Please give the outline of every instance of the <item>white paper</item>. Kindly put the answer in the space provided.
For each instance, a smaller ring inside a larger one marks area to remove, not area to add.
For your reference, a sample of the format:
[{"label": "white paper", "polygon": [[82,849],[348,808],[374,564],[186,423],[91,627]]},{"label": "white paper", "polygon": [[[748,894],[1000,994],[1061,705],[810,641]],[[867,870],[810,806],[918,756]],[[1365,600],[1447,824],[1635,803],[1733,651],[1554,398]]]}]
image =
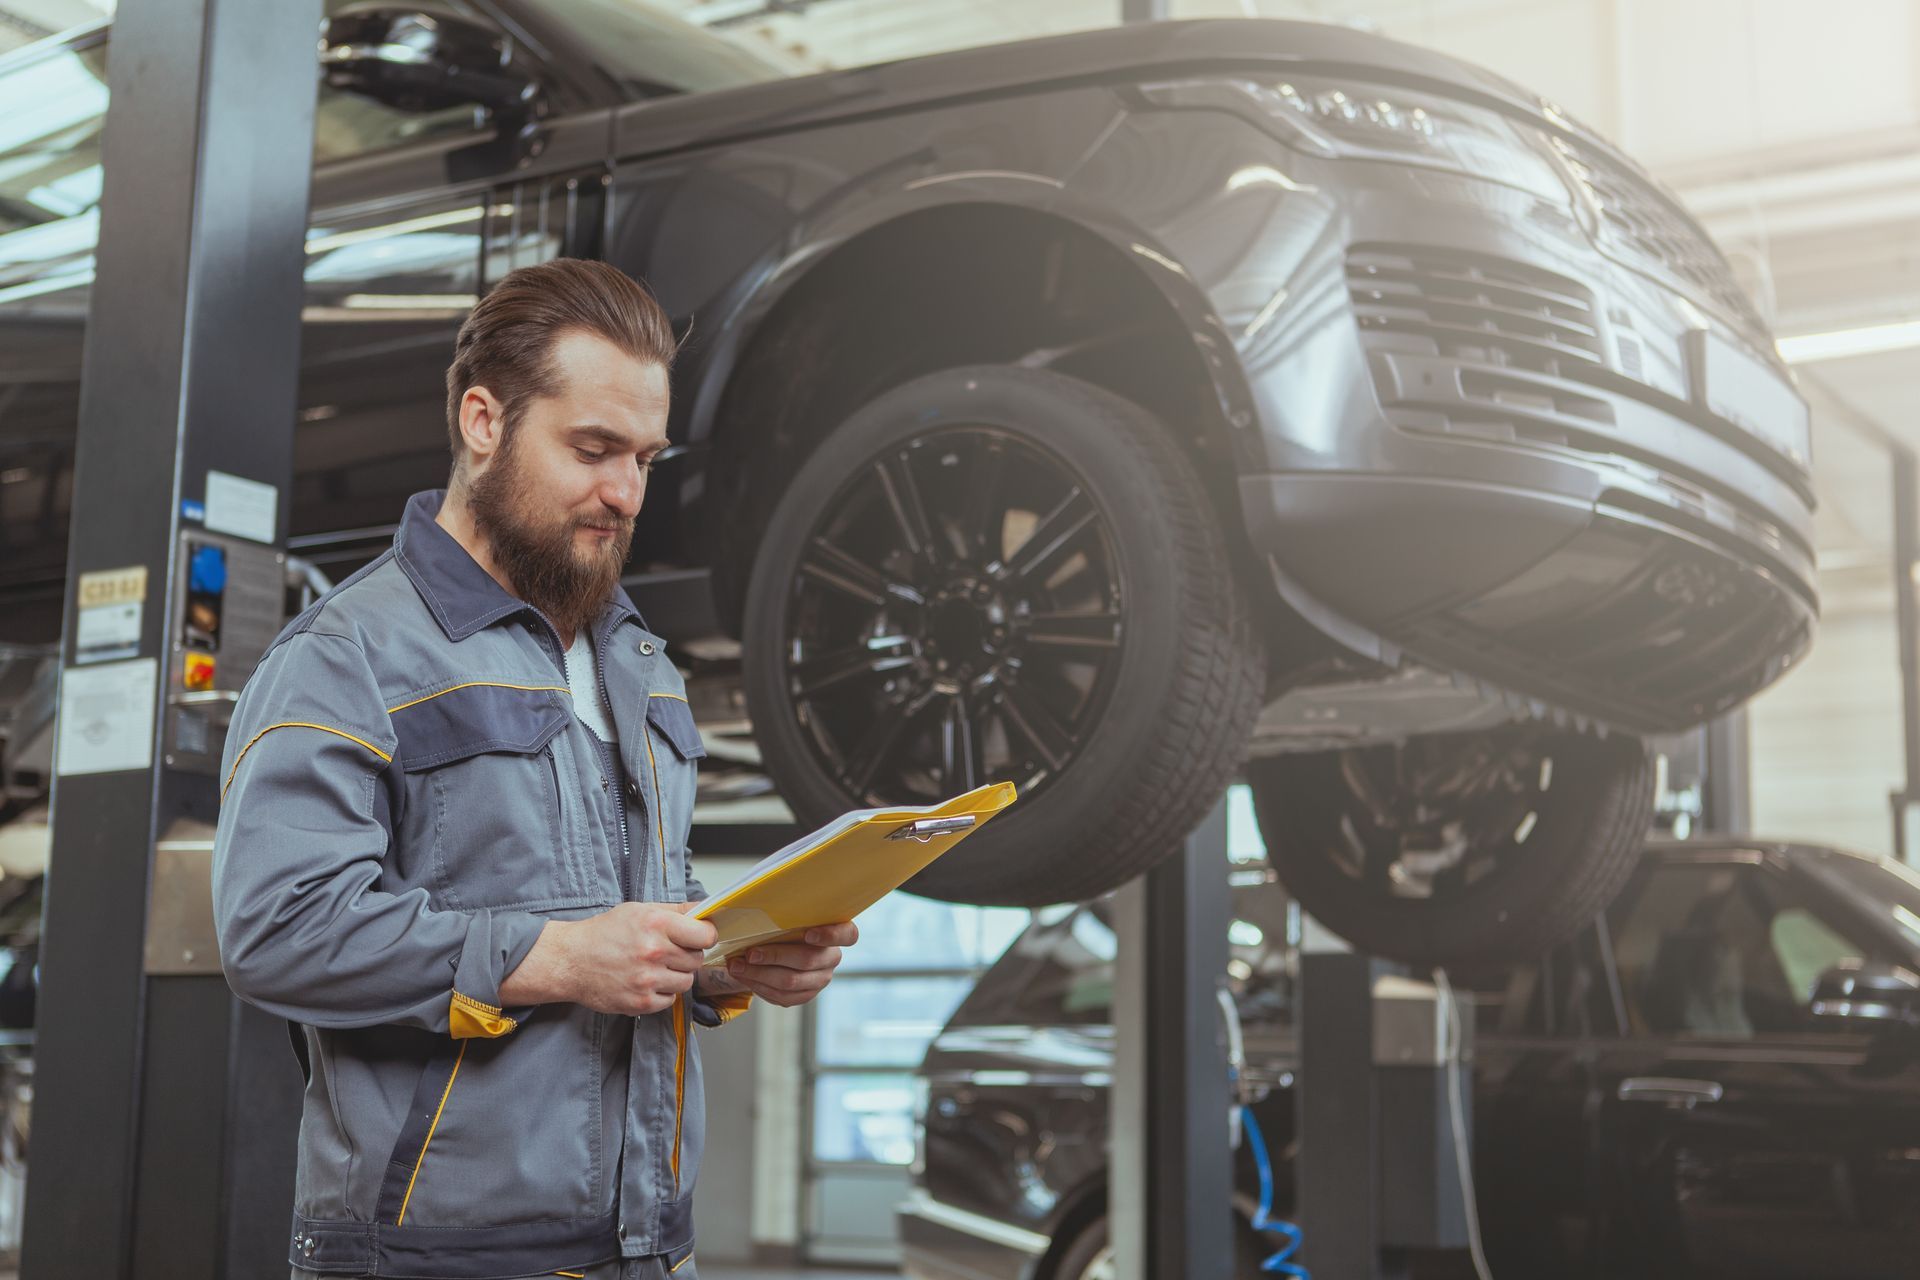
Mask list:
[{"label": "white paper", "polygon": [[88,667],[70,667],[62,673],[59,694],[56,773],[65,775],[144,769],[151,767],[158,679],[156,658],[147,658]]},{"label": "white paper", "polygon": [[207,529],[270,544],[275,540],[278,492],[276,487],[215,470],[209,470],[206,487],[204,525]]},{"label": "white paper", "polygon": [[127,603],[81,608],[77,614],[76,641],[76,661],[82,663],[97,662],[132,656],[136,653],[140,639],[143,605],[139,600]]}]

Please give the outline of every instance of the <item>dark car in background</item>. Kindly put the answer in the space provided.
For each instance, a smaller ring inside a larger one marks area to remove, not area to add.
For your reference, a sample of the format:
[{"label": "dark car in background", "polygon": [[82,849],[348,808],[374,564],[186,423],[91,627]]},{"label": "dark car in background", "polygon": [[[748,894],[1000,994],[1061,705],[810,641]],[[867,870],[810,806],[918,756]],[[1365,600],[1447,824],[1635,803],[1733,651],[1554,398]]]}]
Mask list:
[{"label": "dark car in background", "polygon": [[[803,77],[639,5],[591,0],[329,0],[321,47],[290,549],[337,578],[386,544],[406,495],[447,475],[442,379],[454,333],[478,295],[514,267],[560,256],[600,257],[649,282],[683,334],[670,431],[640,522],[629,588],[686,667],[702,719],[749,717],[765,768],[803,822],[859,805],[934,801],[990,779],[1017,782],[1020,805],[912,888],[955,900],[1027,905],[1093,897],[1172,850],[1252,751],[1277,864],[1315,913],[1374,951],[1436,959],[1535,952],[1592,915],[1628,872],[1652,807],[1646,735],[1695,727],[1767,686],[1808,646],[1814,617],[1807,418],[1763,323],[1704,230],[1641,167],[1547,101],[1475,66],[1348,28],[1276,21],[1150,23]],[[105,26],[40,43],[0,63],[0,643],[46,645],[59,631],[84,324],[93,271],[111,32]]]},{"label": "dark car in background", "polygon": [[[1745,841],[1653,844],[1603,921],[1537,961],[1475,978],[1474,1165],[1492,1273],[1529,1279],[1882,1280],[1913,1276],[1920,1249],[1920,877],[1900,866],[1827,848]],[[980,982],[929,1049],[919,1076],[919,1132],[910,1201],[898,1216],[908,1275],[916,1280],[1086,1280],[1103,1261],[1114,939],[1101,902],[1042,913]],[[1247,1076],[1267,1092],[1254,1108],[1273,1150],[1283,1158],[1295,1129],[1289,900],[1268,875],[1239,873],[1229,934],[1231,979],[1246,1036]],[[1255,1203],[1254,1166],[1244,1147],[1236,1157],[1241,1220]],[[1284,1157],[1275,1175],[1282,1217],[1293,1191]]]}]

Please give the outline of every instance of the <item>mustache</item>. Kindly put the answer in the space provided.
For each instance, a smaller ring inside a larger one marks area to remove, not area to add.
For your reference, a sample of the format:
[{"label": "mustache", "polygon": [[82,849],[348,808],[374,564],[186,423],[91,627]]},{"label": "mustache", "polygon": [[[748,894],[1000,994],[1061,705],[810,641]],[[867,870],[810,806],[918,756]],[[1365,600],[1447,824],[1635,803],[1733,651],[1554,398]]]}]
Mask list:
[{"label": "mustache", "polygon": [[572,525],[577,529],[582,528],[614,533],[630,533],[636,524],[635,520],[609,513],[601,517],[576,517]]}]

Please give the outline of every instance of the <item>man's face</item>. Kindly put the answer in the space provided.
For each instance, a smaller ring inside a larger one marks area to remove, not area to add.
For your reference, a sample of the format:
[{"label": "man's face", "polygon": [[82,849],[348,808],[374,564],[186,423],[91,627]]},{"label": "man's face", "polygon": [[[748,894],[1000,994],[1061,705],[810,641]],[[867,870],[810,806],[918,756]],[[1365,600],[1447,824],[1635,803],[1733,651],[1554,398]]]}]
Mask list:
[{"label": "man's face", "polygon": [[600,337],[575,331],[557,338],[551,355],[560,386],[558,394],[524,403],[490,458],[475,458],[467,499],[476,524],[487,538],[495,561],[522,596],[567,630],[590,622],[617,581],[626,560],[652,460],[667,445],[668,377],[662,366],[637,360]]}]

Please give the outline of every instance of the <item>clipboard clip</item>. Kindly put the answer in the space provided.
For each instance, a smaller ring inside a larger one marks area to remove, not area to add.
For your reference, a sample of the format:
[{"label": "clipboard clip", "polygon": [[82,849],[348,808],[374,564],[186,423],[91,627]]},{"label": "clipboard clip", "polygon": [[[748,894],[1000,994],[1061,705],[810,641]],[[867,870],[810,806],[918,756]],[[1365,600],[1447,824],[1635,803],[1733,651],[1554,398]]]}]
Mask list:
[{"label": "clipboard clip", "polygon": [[948,835],[971,828],[976,823],[976,815],[967,814],[947,817],[924,819],[904,824],[886,835],[887,840],[910,839],[924,844],[939,836]]}]

